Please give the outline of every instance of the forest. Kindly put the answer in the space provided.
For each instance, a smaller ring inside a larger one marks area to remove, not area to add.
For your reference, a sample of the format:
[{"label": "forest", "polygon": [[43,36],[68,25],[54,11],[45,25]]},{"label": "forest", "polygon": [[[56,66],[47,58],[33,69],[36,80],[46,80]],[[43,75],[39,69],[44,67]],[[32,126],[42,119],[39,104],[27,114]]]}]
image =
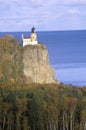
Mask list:
[{"label": "forest", "polygon": [[0,130],[85,130],[86,124],[86,87],[82,87],[82,88],[70,85],[58,84],[30,84],[20,83],[4,82],[0,82]]}]

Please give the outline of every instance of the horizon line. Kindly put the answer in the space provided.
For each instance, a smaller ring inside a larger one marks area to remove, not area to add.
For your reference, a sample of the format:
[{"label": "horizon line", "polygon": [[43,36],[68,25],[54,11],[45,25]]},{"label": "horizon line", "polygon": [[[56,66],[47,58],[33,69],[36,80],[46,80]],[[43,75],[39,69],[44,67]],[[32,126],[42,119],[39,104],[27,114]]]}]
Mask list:
[{"label": "horizon line", "polygon": [[[39,30],[35,32],[55,32],[60,31],[58,32],[67,31],[86,31],[86,29],[67,29],[63,30]],[[0,33],[3,33],[8,32],[6,33],[15,32],[30,32],[30,30],[17,30],[15,31],[0,31]]]}]

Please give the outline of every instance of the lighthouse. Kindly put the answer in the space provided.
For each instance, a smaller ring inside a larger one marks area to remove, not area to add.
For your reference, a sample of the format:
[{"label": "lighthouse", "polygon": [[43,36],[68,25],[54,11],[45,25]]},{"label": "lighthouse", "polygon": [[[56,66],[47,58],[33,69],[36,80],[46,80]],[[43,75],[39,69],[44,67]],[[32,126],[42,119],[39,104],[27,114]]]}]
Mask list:
[{"label": "lighthouse", "polygon": [[22,37],[23,47],[27,45],[34,45],[38,44],[37,37],[37,33],[35,31],[34,25],[31,29],[31,32],[30,37],[27,37],[22,34]]}]

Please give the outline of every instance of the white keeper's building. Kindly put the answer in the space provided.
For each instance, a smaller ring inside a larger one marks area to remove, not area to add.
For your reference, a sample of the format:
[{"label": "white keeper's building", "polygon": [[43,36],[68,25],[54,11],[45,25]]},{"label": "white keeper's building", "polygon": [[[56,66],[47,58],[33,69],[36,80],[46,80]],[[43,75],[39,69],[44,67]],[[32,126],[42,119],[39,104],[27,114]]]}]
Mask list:
[{"label": "white keeper's building", "polygon": [[27,45],[34,45],[38,44],[37,37],[37,35],[35,31],[35,30],[34,26],[31,30],[31,34],[30,37],[27,37],[22,34],[22,39],[23,47]]}]

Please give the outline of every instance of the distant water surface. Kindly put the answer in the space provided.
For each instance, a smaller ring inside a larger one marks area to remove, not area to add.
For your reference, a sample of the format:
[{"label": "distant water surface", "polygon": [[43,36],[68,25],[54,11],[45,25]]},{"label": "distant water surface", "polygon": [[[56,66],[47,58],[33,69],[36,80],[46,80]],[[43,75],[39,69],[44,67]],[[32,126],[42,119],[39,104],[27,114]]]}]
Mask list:
[{"label": "distant water surface", "polygon": [[[51,65],[52,65],[56,72],[55,74],[57,79],[62,82],[65,83],[70,84],[77,85],[81,86],[86,85],[86,30],[82,30],[80,31],[49,31],[37,32],[38,36],[38,41],[45,44],[47,48],[49,53],[50,61]],[[26,35],[30,35],[30,32],[2,32],[0,33],[0,37],[5,36],[3,35],[9,34],[13,35],[19,40],[21,45],[22,45],[22,42],[21,37],[22,33],[24,33]]]}]

